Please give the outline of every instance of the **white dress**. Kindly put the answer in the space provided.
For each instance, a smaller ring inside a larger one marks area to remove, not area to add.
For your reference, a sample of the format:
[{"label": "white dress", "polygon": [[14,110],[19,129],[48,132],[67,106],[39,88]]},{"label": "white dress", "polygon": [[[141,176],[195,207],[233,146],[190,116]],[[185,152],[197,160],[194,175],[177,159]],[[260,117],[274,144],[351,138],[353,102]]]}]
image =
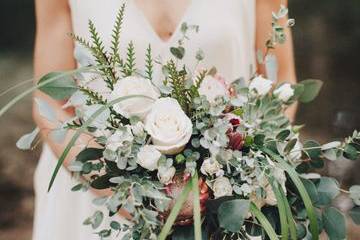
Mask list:
[{"label": "white dress", "polygon": [[[242,77],[248,79],[254,66],[255,60],[255,6],[256,0],[192,0],[181,21],[193,25],[197,25],[201,28],[198,33],[190,33],[190,40],[185,43],[186,54],[183,60],[188,66],[195,66],[196,62],[195,56],[198,50],[202,49],[205,54],[205,59],[202,63],[202,67],[210,68],[214,65],[220,74],[224,76],[229,82]],[[35,216],[33,235],[33,240],[84,240],[99,239],[91,228],[82,224],[85,219],[93,214],[96,209],[92,202],[95,196],[90,192],[72,192],[71,189],[76,183],[66,169],[62,168],[57,176],[52,190],[48,193],[47,188],[51,175],[55,167],[57,160],[49,147],[45,144],[35,175],[35,191],[36,195]],[[135,46],[137,67],[141,69],[145,64],[144,56],[147,46],[151,44],[154,57],[159,55],[164,59],[170,58],[169,47],[176,45],[177,40],[181,37],[180,24],[172,36],[168,41],[163,41],[155,32],[145,16],[132,0],[69,0],[72,16],[74,32],[78,35],[89,38],[88,27],[88,19],[93,20],[108,48],[111,38],[110,38],[116,15],[122,4],[126,2],[125,15],[121,37],[121,54],[124,54],[127,44],[132,40]],[[108,226],[109,222],[103,222]],[[120,235],[115,239],[121,239]]]}]

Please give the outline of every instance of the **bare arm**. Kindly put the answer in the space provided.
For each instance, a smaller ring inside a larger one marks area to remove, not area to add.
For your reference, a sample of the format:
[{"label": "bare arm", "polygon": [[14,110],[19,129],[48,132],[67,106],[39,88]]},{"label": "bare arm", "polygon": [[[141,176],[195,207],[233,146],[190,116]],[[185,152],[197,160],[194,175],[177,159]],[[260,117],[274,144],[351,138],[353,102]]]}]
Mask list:
[{"label": "bare arm", "polygon": [[[265,49],[265,43],[268,39],[271,31],[272,12],[276,12],[280,9],[280,4],[287,5],[287,0],[256,0],[257,4],[256,11],[257,15],[256,19],[257,23],[256,28],[256,49]],[[293,49],[292,37],[290,29],[286,29],[286,34],[288,38],[285,44],[277,46],[275,50],[271,52],[276,55],[278,62],[279,66],[279,70],[278,75],[279,82],[283,82],[296,83],[296,77],[294,60]],[[296,104],[287,110],[287,114],[291,120],[294,120],[296,113]],[[259,66],[260,73],[265,74],[265,71],[262,66]],[[288,21],[285,19],[281,21]]]}]

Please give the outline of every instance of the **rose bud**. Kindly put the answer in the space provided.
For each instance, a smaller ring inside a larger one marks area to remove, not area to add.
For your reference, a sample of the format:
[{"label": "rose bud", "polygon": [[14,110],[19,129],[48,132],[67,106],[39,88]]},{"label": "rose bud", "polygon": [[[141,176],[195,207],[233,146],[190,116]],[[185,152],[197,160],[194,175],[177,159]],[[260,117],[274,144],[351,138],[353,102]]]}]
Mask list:
[{"label": "rose bud", "polygon": [[229,141],[229,148],[233,150],[241,150],[245,144],[245,139],[244,135],[238,132],[230,132],[232,133],[228,133]]},{"label": "rose bud", "polygon": [[240,119],[238,118],[232,118],[231,120],[230,118],[230,123],[234,126],[239,126],[240,124]]}]

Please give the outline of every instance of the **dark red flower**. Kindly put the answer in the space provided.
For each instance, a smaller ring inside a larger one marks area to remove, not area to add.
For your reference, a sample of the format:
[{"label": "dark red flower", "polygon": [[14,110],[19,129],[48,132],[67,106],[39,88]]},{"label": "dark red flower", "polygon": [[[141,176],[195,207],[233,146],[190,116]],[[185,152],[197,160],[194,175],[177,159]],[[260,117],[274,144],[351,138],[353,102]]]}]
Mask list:
[{"label": "dark red flower", "polygon": [[240,124],[240,119],[238,118],[232,118],[231,120],[230,118],[230,123],[234,126],[239,126]]},{"label": "dark red flower", "polygon": [[229,148],[233,150],[240,150],[244,147],[245,143],[245,138],[244,134],[237,132],[230,132],[229,134],[228,132],[229,142]]}]

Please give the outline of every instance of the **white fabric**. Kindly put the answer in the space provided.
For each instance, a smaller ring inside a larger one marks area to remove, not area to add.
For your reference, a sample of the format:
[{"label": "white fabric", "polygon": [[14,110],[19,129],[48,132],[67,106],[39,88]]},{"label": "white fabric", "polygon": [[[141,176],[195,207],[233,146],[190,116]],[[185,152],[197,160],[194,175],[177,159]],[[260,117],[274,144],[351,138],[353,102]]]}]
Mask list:
[{"label": "white fabric", "polygon": [[[205,53],[205,59],[200,67],[210,68],[213,66],[230,82],[240,77],[248,79],[251,74],[251,65],[254,70],[255,48],[255,0],[193,0],[183,17],[181,22],[185,22],[192,25],[198,25],[200,29],[199,33],[190,33],[190,40],[185,43],[186,54],[183,60],[188,66],[192,67],[196,65],[195,55],[199,48]],[[76,184],[69,172],[63,168],[59,172],[51,192],[47,194],[47,186],[57,161],[57,159],[45,144],[35,175],[35,186],[36,198],[33,240],[85,240],[98,239],[90,227],[81,225],[85,218],[92,215],[96,208],[91,202],[95,196],[89,192],[71,192],[71,188]],[[88,19],[93,20],[101,36],[105,41],[105,46],[109,47],[111,33],[117,12],[124,1],[127,3],[125,17],[121,37],[121,55],[124,56],[126,47],[129,41],[133,41],[136,51],[136,60],[138,68],[142,69],[145,64],[144,56],[147,46],[151,44],[154,56],[160,55],[164,61],[170,57],[169,47],[175,45],[177,40],[181,37],[180,24],[169,41],[161,40],[138,7],[131,0],[70,0],[74,32],[83,37],[89,38],[88,27]],[[120,235],[115,239],[121,239]]]}]

